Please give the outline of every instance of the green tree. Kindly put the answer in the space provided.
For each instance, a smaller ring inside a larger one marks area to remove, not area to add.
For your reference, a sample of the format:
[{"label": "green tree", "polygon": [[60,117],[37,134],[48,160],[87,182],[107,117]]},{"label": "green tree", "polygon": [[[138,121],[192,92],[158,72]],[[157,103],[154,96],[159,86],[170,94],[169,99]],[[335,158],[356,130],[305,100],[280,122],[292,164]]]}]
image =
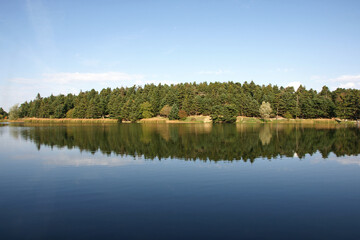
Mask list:
[{"label": "green tree", "polygon": [[7,112],[3,110],[4,109],[0,107],[0,119],[2,119],[8,116],[8,113]]},{"label": "green tree", "polygon": [[170,114],[172,107],[168,106],[170,105],[165,105],[160,111],[160,115],[166,117],[168,117]]},{"label": "green tree", "polygon": [[149,118],[153,117],[152,106],[150,102],[147,101],[141,104],[140,105],[140,109],[142,117],[143,118]]},{"label": "green tree", "polygon": [[283,116],[287,119],[289,119],[293,118],[292,114],[291,113],[287,111]]},{"label": "green tree", "polygon": [[91,99],[87,108],[85,115],[86,118],[100,118],[102,115],[101,105],[98,103],[100,102],[98,97],[96,97]]},{"label": "green tree", "polygon": [[75,103],[74,111],[73,116],[76,118],[84,118],[86,117],[86,113],[88,105],[89,105],[87,97],[87,94],[84,92],[80,92],[80,93],[77,97]]},{"label": "green tree", "polygon": [[261,107],[260,105],[259,112],[260,114],[263,119],[268,118],[269,118],[272,111],[272,109],[270,105],[270,103],[266,102],[263,101]]},{"label": "green tree", "polygon": [[66,116],[66,112],[65,105],[63,104],[59,104],[55,109],[54,113],[54,117],[57,118],[64,118]]},{"label": "green tree", "polygon": [[15,120],[19,118],[19,112],[20,114],[19,108],[17,103],[16,105],[15,105],[10,108],[9,115],[9,119],[11,120]]},{"label": "green tree", "polygon": [[179,118],[179,114],[178,116],[179,109],[175,103],[172,107],[169,115],[169,119],[172,120],[178,120]]},{"label": "green tree", "polygon": [[223,109],[223,122],[228,123],[235,123],[236,121],[236,117],[238,114],[238,112],[235,105],[231,104],[226,104]]},{"label": "green tree", "polygon": [[116,88],[112,90],[108,88],[104,89],[99,93],[93,89],[86,92],[80,92],[77,96],[73,94],[43,97],[39,93],[33,101],[21,103],[19,117],[51,117],[62,118],[68,115],[79,118],[95,118],[108,116],[114,118],[135,121],[142,118],[157,115],[168,117],[174,104],[191,115],[195,114],[210,115],[215,122],[231,122],[238,114],[249,117],[260,117],[260,106],[262,102],[268,102],[273,109],[272,114],[283,116],[287,113],[292,117],[311,118],[326,118],[337,117],[351,119],[359,118],[359,109],[360,103],[359,90],[339,88],[332,92],[325,85],[319,93],[312,89],[307,90],[302,85],[295,91],[293,87],[281,87],[269,85],[257,85],[253,82],[248,83],[221,82],[205,83],[182,83],[174,85],[161,85],[147,84],[143,87],[136,86]]},{"label": "green tree", "polygon": [[75,118],[74,113],[74,109],[69,109],[71,110],[68,110],[66,114],[66,118]]},{"label": "green tree", "polygon": [[236,117],[238,114],[238,112],[235,105],[229,104],[225,105],[216,105],[212,108],[212,112],[211,117],[213,122],[216,123],[232,123],[236,122]]}]

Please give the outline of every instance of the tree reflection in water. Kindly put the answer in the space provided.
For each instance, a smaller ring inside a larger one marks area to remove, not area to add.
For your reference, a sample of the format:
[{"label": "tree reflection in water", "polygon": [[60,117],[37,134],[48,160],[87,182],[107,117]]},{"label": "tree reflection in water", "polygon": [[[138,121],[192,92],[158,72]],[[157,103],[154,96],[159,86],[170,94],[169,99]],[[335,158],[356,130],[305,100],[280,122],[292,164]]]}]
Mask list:
[{"label": "tree reflection in water", "polygon": [[94,153],[99,150],[104,154],[113,154],[139,156],[143,156],[147,159],[178,158],[188,160],[209,160],[213,161],[224,160],[230,161],[234,160],[253,161],[260,157],[269,159],[283,156],[290,157],[296,155],[301,159],[307,154],[313,154],[319,151],[324,159],[332,152],[338,156],[351,155],[358,155],[360,151],[360,132],[358,128],[343,127],[328,125],[316,125],[312,126],[284,124],[242,125],[212,124],[119,124],[117,125],[34,125],[23,127],[11,127],[11,137],[19,137],[35,143],[40,150],[41,145],[69,149],[75,148]]}]

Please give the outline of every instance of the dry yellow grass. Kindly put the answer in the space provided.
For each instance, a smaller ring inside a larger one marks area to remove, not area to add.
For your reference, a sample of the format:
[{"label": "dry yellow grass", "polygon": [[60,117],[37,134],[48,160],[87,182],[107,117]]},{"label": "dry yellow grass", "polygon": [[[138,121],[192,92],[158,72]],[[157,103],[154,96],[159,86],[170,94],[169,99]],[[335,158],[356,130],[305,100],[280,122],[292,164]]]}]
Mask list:
[{"label": "dry yellow grass", "polygon": [[117,119],[78,119],[68,118],[58,119],[40,118],[22,118],[24,119],[20,119],[10,122],[15,122],[34,123],[60,123],[58,124],[67,123],[79,123],[83,124],[100,123],[116,123],[118,122]]},{"label": "dry yellow grass", "polygon": [[142,123],[211,123],[211,117],[209,116],[197,115],[193,115],[195,116],[189,116],[184,120],[170,120],[167,118],[159,116],[155,117],[152,118],[142,119],[137,122]]},{"label": "dry yellow grass", "polygon": [[[278,117],[278,119],[274,118],[270,118],[265,120],[258,118],[254,117],[250,117],[238,116],[236,122],[237,123],[274,123],[295,124],[313,124],[311,125],[318,124],[334,124],[338,125],[339,123],[334,119],[336,118],[328,119],[320,119],[322,118],[314,119],[287,119],[282,117]],[[340,124],[356,124],[356,121],[347,120],[343,120]]]},{"label": "dry yellow grass", "polygon": [[170,120],[167,118],[162,117],[158,116],[156,117],[148,118],[139,120],[138,122],[141,123],[165,123]]}]

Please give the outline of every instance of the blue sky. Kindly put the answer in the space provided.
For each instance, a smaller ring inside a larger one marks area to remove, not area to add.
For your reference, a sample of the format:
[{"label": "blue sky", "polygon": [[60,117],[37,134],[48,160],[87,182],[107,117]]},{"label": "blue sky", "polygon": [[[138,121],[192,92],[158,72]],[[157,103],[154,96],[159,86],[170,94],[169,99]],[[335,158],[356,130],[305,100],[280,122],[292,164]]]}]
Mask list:
[{"label": "blue sky", "polygon": [[253,81],[258,84],[274,84],[283,86],[303,84],[307,88],[320,89],[324,84],[333,89],[340,87],[360,88],[360,1],[313,1],[272,1],[268,0],[180,1],[114,1],[104,0],[100,1],[34,0],[2,0],[0,10],[0,105],[6,109],[15,104],[34,99],[38,92],[43,96],[62,93],[76,93],[94,88],[100,90],[105,87],[115,87],[161,83],[232,81],[238,82]]}]

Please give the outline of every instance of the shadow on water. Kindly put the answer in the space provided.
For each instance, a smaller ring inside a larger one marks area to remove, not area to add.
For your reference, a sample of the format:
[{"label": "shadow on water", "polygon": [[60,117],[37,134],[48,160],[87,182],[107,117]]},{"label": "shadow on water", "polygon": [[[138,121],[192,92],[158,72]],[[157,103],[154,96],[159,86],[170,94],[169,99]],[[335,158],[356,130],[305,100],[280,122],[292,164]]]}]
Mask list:
[{"label": "shadow on water", "polygon": [[178,158],[188,160],[209,160],[213,161],[224,160],[230,161],[234,160],[253,161],[260,157],[269,159],[283,156],[290,157],[297,156],[302,159],[306,154],[313,154],[319,151],[324,159],[331,153],[340,156],[360,154],[360,130],[356,128],[321,125],[310,126],[302,125],[271,125],[267,124],[253,125],[230,125],[224,124],[220,125],[204,124],[119,124],[117,125],[52,125],[11,127],[11,135],[15,138],[21,138],[35,143],[40,151],[41,146],[46,146],[71,149],[75,148],[93,153],[100,151],[104,154],[112,154],[136,156],[143,156],[147,159]]}]

